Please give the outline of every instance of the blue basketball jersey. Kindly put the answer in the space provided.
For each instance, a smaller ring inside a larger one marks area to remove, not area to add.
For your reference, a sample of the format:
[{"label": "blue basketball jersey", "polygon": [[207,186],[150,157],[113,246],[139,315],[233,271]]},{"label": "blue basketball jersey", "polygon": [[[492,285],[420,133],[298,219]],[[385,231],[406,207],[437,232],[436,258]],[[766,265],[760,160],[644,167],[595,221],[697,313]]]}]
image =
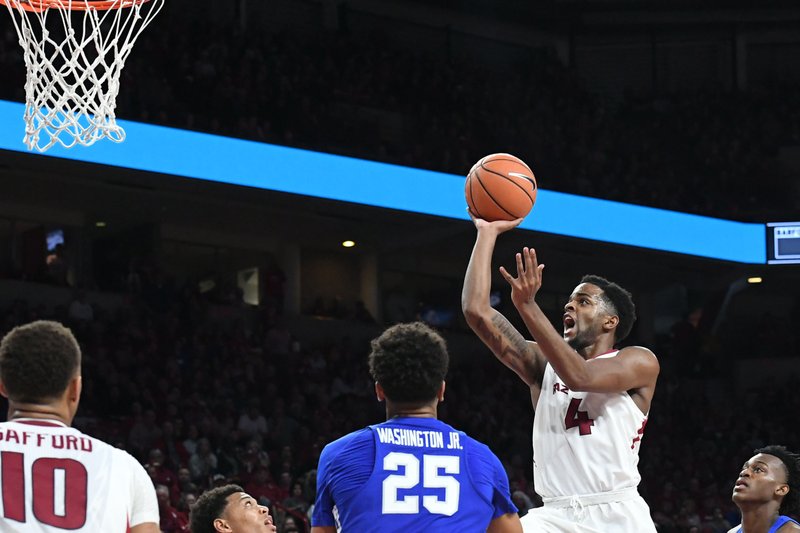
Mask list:
[{"label": "blue basketball jersey", "polygon": [[[781,526],[788,522],[792,522],[796,524],[800,525],[799,523],[790,517],[782,515],[780,515],[772,525],[767,533],[776,533]],[[735,527],[736,533],[742,533],[742,529],[739,525],[738,529]]]},{"label": "blue basketball jersey", "polygon": [[518,512],[511,499],[507,475],[500,462],[487,446],[442,422],[431,418],[396,418],[389,421],[354,432],[327,445],[321,453],[317,476],[317,495],[312,520],[313,526],[335,526],[345,533],[437,531],[485,531],[490,521],[499,516]]}]

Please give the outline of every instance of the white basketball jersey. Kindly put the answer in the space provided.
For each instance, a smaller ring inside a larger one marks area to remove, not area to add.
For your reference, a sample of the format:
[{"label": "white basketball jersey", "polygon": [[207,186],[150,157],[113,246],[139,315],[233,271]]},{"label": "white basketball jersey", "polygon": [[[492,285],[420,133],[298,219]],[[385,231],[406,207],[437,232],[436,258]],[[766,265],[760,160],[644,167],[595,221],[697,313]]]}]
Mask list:
[{"label": "white basketball jersey", "polygon": [[[534,418],[533,440],[534,460],[534,481],[537,492],[543,497],[560,497],[614,491],[638,486],[640,479],[638,468],[638,452],[647,419],[627,392],[611,393],[573,392],[564,385],[551,366],[547,363]],[[609,358],[618,355],[616,351],[598,357]]]},{"label": "white basketball jersey", "polygon": [[159,512],[153,484],[142,466],[129,454],[56,421],[33,419],[19,419],[0,424],[0,530],[4,533],[54,533],[68,531],[79,533],[126,533],[130,527],[149,522],[159,524]]}]

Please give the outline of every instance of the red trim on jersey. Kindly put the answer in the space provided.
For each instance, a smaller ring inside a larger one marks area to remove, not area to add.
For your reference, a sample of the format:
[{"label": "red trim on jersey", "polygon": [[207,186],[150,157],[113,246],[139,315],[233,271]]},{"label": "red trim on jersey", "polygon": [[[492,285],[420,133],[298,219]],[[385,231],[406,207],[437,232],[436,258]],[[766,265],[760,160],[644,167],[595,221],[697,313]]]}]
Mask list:
[{"label": "red trim on jersey", "polygon": [[9,422],[14,422],[28,425],[48,427],[68,427],[67,425],[59,421],[42,419],[13,419]]},{"label": "red trim on jersey", "polygon": [[618,349],[612,349],[612,350],[596,355],[589,358],[590,360],[605,355],[616,352],[621,351]]},{"label": "red trim on jersey", "polygon": [[641,441],[641,437],[642,438],[648,421],[648,417],[645,417],[642,424],[640,428],[637,432],[637,436],[632,440],[631,449],[634,449],[635,447],[636,442]]}]

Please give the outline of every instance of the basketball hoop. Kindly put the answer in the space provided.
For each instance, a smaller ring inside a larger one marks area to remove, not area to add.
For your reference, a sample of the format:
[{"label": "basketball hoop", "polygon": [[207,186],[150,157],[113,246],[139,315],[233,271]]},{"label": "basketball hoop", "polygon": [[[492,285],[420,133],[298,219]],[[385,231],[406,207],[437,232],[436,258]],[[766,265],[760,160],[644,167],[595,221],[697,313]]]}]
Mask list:
[{"label": "basketball hoop", "polygon": [[8,9],[12,16],[27,67],[25,119],[26,127],[24,141],[29,150],[46,151],[58,142],[68,149],[78,144],[88,146],[103,138],[122,143],[126,133],[116,122],[115,110],[121,71],[135,41],[162,8],[165,0],[0,0]]}]

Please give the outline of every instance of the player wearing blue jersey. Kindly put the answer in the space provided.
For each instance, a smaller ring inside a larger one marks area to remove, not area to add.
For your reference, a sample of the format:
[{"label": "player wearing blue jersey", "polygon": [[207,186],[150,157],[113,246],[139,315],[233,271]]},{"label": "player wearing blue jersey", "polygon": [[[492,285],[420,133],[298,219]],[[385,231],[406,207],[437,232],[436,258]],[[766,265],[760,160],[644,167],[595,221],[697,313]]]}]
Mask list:
[{"label": "player wearing blue jersey", "polygon": [[518,533],[522,531],[516,508],[512,503],[507,476],[499,460],[487,447],[437,419],[437,405],[443,400],[449,359],[444,339],[425,324],[417,322],[392,326],[372,342],[369,364],[378,400],[385,401],[387,421],[349,434],[327,445],[320,456],[317,479],[317,496],[312,519],[312,533],[355,532],[487,531],[501,533]]},{"label": "player wearing blue jersey", "polygon": [[777,533],[800,532],[800,524],[786,515],[800,515],[800,455],[789,452],[785,447],[772,445],[755,450],[755,455],[745,462],[733,489],[732,499],[742,513],[742,523],[731,529],[728,533]]}]

